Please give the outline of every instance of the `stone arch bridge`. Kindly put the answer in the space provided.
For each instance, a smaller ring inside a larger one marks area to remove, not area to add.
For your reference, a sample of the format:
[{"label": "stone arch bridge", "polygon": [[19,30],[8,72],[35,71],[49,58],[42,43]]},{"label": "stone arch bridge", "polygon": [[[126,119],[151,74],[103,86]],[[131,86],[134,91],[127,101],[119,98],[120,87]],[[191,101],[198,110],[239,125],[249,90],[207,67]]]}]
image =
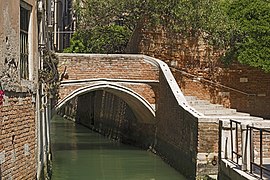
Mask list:
[{"label": "stone arch bridge", "polygon": [[60,98],[55,110],[60,114],[75,121],[107,135],[125,142],[130,143],[147,148],[153,149],[170,164],[189,179],[194,179],[199,176],[207,174],[217,174],[218,169],[216,163],[220,149],[219,142],[219,122],[221,118],[227,120],[232,119],[256,121],[263,120],[260,118],[252,117],[244,113],[240,113],[233,109],[226,109],[219,105],[214,105],[202,100],[199,100],[194,97],[184,96],[181,91],[169,68],[164,62],[154,58],[143,55],[109,55],[87,54],[57,54],[59,59],[59,64],[58,69],[61,74],[61,83],[59,91]]}]

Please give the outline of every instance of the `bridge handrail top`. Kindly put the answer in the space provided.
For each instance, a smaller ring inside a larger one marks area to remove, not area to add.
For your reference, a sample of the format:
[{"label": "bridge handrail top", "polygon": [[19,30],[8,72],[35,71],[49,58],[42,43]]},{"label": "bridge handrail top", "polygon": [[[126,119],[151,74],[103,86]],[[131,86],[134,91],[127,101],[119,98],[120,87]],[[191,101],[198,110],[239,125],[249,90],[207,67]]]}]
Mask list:
[{"label": "bridge handrail top", "polygon": [[66,56],[79,57],[119,57],[119,58],[123,57],[128,58],[128,57],[133,58],[140,58],[144,60],[146,60],[150,63],[158,67],[159,65],[160,67],[160,62],[163,62],[158,59],[145,55],[141,54],[98,54],[82,53],[56,53],[57,56],[62,57]]},{"label": "bridge handrail top", "polygon": [[190,113],[199,118],[204,116],[203,114],[199,112],[195,109],[190,106],[187,101],[176,81],[169,67],[165,62],[150,56],[143,55],[143,58],[151,63],[155,64],[156,66],[160,68],[160,70],[164,75],[167,81],[169,86],[170,86],[171,90],[175,97],[179,105],[180,106],[182,107]]},{"label": "bridge handrail top", "polygon": [[111,82],[115,82],[132,83],[157,83],[160,81],[156,80],[147,80],[131,79],[122,79],[106,78],[93,78],[89,79],[85,79],[73,80],[69,80],[61,81],[61,85],[68,84],[84,83],[91,82],[106,81]]},{"label": "bridge handrail top", "polygon": [[55,53],[56,55],[61,57],[65,56],[80,57],[127,57],[138,58],[142,58],[146,55],[140,54],[101,54],[85,53]]}]

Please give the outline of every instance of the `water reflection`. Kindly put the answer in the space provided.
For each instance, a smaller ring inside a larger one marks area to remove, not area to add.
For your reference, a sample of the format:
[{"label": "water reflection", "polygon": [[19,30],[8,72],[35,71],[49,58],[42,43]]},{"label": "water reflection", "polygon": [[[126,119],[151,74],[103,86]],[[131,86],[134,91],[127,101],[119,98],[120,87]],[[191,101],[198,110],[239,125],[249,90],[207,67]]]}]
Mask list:
[{"label": "water reflection", "polygon": [[184,180],[183,176],[163,162],[159,157],[149,152],[138,149],[134,147],[125,145],[115,142],[113,142],[94,132],[82,126],[75,124],[60,117],[57,116],[53,118],[51,126],[52,147],[53,159],[53,169],[52,180],[121,180]]}]

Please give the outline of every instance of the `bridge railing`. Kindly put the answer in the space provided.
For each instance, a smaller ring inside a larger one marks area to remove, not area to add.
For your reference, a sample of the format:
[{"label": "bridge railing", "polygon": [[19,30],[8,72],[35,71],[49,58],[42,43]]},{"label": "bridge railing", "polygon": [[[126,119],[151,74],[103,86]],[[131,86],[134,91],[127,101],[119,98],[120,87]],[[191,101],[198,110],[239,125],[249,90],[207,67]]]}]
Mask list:
[{"label": "bridge railing", "polygon": [[270,136],[270,132],[269,128],[261,128],[247,125],[247,128],[251,136],[250,137],[250,164],[250,173],[255,174],[259,174],[259,176],[262,180],[264,174],[265,175],[269,176],[270,174],[270,160],[269,162],[270,154],[270,145],[269,140]]},{"label": "bridge railing", "polygon": [[241,126],[241,122],[236,121],[234,120],[230,120],[230,129],[231,147],[231,160],[239,164],[239,159],[242,158],[241,147],[242,131],[243,131]]},{"label": "bridge railing", "polygon": [[269,122],[262,122],[239,120],[234,120],[232,119],[228,121],[226,120],[220,121],[220,159],[225,159],[230,162],[234,164],[237,168],[248,173],[252,174],[257,177],[262,179],[266,177],[270,177],[270,126]]}]

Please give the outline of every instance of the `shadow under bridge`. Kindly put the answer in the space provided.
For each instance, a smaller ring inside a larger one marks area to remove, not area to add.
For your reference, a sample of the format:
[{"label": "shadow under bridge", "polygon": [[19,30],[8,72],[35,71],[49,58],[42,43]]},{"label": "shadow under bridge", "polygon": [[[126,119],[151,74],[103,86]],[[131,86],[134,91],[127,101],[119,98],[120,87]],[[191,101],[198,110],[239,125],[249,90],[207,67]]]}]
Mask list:
[{"label": "shadow under bridge", "polygon": [[154,107],[143,97],[131,89],[127,87],[120,85],[116,83],[104,81],[99,81],[89,85],[76,89],[58,103],[56,107],[56,111],[61,114],[64,114],[87,126],[91,127],[101,122],[106,124],[106,122],[119,121],[119,123],[132,119],[132,121],[136,120],[137,122],[145,124],[156,124],[155,111]]}]

